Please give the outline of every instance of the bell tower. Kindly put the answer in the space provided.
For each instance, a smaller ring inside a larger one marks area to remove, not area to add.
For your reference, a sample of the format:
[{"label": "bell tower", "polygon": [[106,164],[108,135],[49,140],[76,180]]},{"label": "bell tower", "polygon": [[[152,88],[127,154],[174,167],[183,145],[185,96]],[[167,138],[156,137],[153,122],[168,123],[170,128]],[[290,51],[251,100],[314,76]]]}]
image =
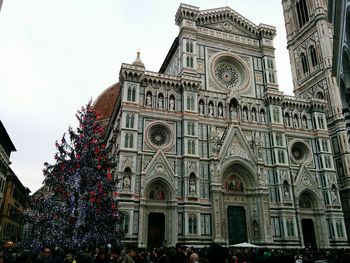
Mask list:
[{"label": "bell tower", "polygon": [[306,98],[324,99],[328,102],[327,116],[326,116],[329,134],[332,139],[332,143],[334,151],[334,163],[337,168],[338,182],[341,192],[343,207],[348,237],[350,233],[350,212],[349,208],[350,192],[350,164],[349,135],[347,131],[343,111],[340,91],[335,78],[332,74],[333,34],[332,24],[328,23],[328,8],[326,0],[317,0],[313,1],[299,0],[282,0],[287,38],[287,47],[289,52],[295,97]]}]

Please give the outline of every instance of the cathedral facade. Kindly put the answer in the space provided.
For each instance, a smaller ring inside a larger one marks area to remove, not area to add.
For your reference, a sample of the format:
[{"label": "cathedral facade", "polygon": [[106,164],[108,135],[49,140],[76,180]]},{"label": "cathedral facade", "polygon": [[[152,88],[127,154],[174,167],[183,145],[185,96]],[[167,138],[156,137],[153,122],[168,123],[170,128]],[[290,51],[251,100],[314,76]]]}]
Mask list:
[{"label": "cathedral facade", "polygon": [[[226,245],[231,245],[245,241],[264,246],[277,247],[312,247],[323,248],[348,246],[338,181],[340,171],[336,169],[332,139],[332,133],[329,129],[329,104],[327,98],[328,90],[315,88],[315,96],[300,96],[306,89],[300,88],[297,97],[284,95],[278,88],[273,41],[276,32],[274,27],[264,24],[256,25],[228,7],[205,10],[181,3],[174,19],[180,30],[171,47],[159,72],[146,71],[139,54],[133,64],[122,64],[120,71],[117,97],[107,129],[108,143],[112,146],[111,155],[116,161],[115,176],[119,180],[114,193],[124,214],[125,242],[133,243],[141,247],[172,246],[179,242],[196,246],[217,242]],[[318,46],[314,44],[314,51],[310,51],[310,57],[317,60],[320,68],[324,66]],[[295,56],[299,61],[301,53]]]}]

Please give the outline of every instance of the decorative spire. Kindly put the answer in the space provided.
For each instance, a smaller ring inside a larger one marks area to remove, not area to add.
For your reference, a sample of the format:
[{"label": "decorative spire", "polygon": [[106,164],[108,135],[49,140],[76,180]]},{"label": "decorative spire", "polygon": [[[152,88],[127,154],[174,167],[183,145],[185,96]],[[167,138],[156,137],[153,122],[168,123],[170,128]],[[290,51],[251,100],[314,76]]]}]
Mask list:
[{"label": "decorative spire", "polygon": [[137,57],[135,61],[134,61],[132,65],[145,68],[145,67],[140,57],[140,52],[138,49],[137,53]]}]

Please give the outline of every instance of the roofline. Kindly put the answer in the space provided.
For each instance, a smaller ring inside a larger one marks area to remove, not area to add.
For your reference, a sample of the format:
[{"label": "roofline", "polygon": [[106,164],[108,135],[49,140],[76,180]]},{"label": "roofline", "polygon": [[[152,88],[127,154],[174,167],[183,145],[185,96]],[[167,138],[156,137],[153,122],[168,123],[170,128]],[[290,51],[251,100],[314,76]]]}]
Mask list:
[{"label": "roofline", "polygon": [[164,73],[172,58],[177,49],[179,43],[179,39],[180,38],[176,37],[173,42],[167,54],[159,71],[159,73]]},{"label": "roofline", "polygon": [[9,143],[10,149],[8,149],[12,152],[13,151],[17,151],[12,141],[3,124],[1,120],[0,121],[0,133],[4,133],[3,134],[7,143]]}]

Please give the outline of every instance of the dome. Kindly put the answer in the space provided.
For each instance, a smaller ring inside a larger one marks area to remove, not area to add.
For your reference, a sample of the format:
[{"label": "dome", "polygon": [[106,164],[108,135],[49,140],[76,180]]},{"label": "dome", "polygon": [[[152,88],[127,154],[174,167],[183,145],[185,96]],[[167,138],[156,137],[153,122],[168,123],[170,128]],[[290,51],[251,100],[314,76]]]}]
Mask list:
[{"label": "dome", "polygon": [[106,124],[108,123],[108,121],[112,114],[117,99],[119,95],[121,90],[121,86],[120,83],[116,83],[103,91],[95,101],[94,105],[94,109],[98,112],[97,120],[99,120]]}]

